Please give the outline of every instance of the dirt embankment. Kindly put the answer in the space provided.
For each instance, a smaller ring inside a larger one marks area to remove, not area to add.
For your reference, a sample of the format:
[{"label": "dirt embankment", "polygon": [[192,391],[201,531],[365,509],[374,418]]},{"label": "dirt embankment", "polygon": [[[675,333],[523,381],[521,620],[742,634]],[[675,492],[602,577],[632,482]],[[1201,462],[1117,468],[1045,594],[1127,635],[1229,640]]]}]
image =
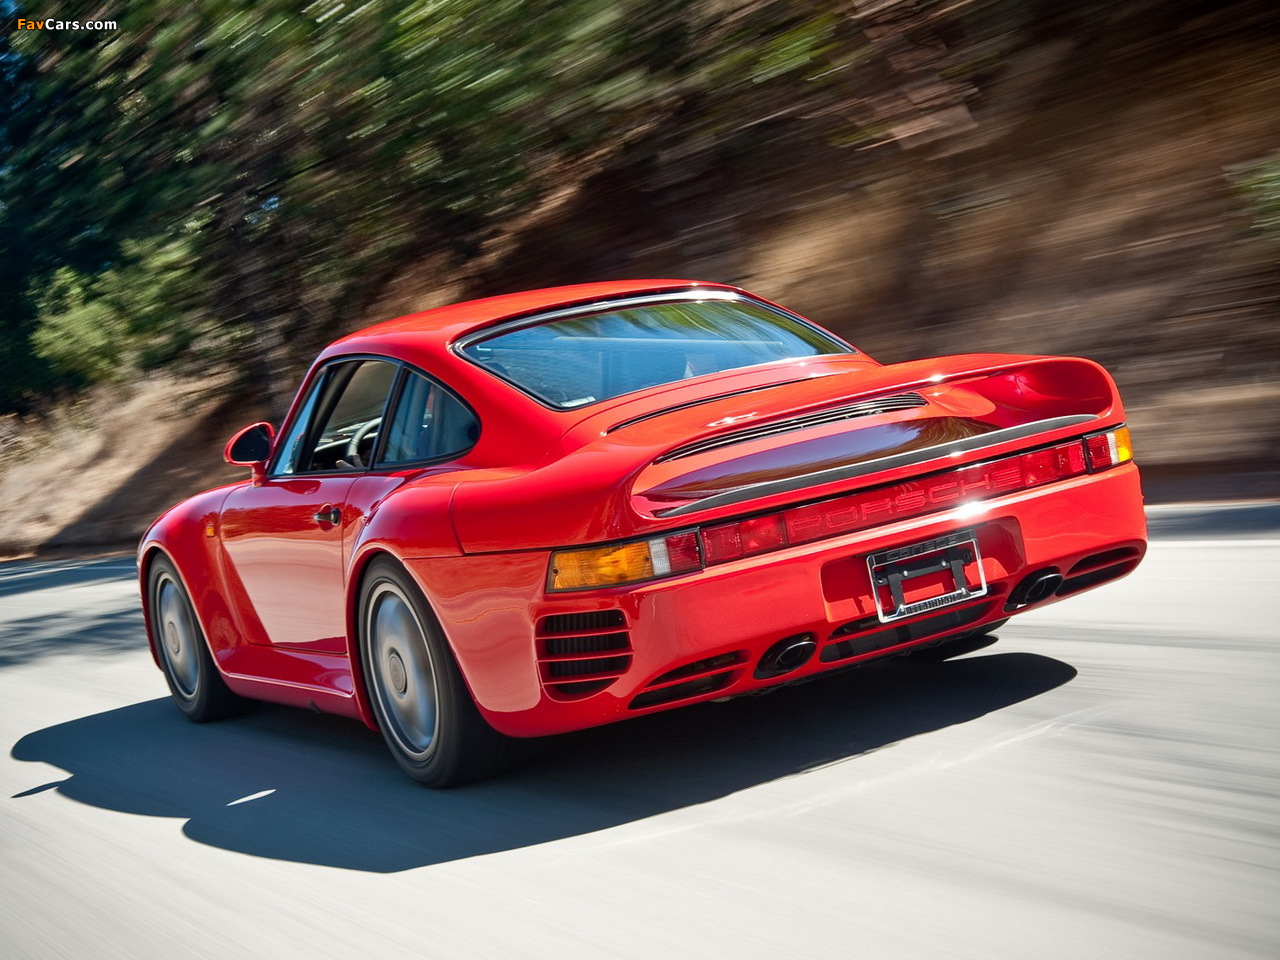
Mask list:
[{"label": "dirt embankment", "polygon": [[964,351],[1069,354],[1096,358],[1114,373],[1127,400],[1141,460],[1155,473],[1275,471],[1280,459],[1280,246],[1258,233],[1234,179],[1280,147],[1280,33],[1255,17],[1260,5],[1243,4],[1195,22],[1153,25],[1136,15],[1016,49],[969,102],[975,125],[919,149],[890,145],[867,151],[831,146],[826,125],[790,120],[713,144],[674,178],[659,155],[599,175],[470,285],[479,292],[607,276],[691,275],[731,279],[827,324],[884,362]]},{"label": "dirt embankment", "polygon": [[[613,277],[690,276],[736,281],[836,329],[883,362],[956,352],[1062,353],[1093,357],[1112,369],[1125,393],[1145,474],[1174,492],[1178,475],[1247,474],[1230,482],[1187,487],[1188,492],[1280,494],[1280,252],[1252,230],[1232,175],[1280,148],[1280,37],[1258,3],[1248,17],[1225,11],[1183,24],[1107,18],[1007,51],[966,101],[974,123],[917,148],[902,140],[866,149],[839,145],[831,118],[790,117],[661,149],[637,147],[581,183],[570,184],[462,276],[421,267],[406,270],[369,321],[470,295]],[[51,430],[10,434],[30,449],[6,456],[0,480],[0,552],[112,544],[134,538],[157,512],[195,490],[239,476],[220,461],[221,446],[236,427],[261,415],[252,405],[221,398],[207,385],[165,380],[99,392]]]}]

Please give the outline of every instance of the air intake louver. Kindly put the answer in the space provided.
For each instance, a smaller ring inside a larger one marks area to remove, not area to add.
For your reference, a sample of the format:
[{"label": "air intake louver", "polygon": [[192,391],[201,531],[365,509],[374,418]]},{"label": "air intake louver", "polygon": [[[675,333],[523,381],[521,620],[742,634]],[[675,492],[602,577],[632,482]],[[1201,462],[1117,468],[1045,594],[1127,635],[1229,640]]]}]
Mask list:
[{"label": "air intake louver", "polygon": [[618,609],[546,616],[538,621],[536,632],[540,675],[544,688],[551,697],[561,700],[580,699],[605,689],[624,673],[631,663],[630,634],[625,630],[626,622],[623,613]]},{"label": "air intake louver", "polygon": [[689,444],[671,451],[658,458],[659,463],[691,456],[726,446],[742,443],[774,435],[856,418],[916,408],[924,406],[928,403],[920,393],[911,392],[853,403],[783,420],[778,420]]}]

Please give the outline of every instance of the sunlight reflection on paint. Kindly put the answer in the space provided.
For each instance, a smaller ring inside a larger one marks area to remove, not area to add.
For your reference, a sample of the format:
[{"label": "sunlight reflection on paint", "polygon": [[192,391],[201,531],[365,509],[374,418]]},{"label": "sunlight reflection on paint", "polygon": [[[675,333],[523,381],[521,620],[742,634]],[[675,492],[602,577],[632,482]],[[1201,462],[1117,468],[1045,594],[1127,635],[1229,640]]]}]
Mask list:
[{"label": "sunlight reflection on paint", "polygon": [[989,513],[990,505],[980,501],[975,501],[960,505],[953,512],[953,516],[959,519],[967,519]]}]

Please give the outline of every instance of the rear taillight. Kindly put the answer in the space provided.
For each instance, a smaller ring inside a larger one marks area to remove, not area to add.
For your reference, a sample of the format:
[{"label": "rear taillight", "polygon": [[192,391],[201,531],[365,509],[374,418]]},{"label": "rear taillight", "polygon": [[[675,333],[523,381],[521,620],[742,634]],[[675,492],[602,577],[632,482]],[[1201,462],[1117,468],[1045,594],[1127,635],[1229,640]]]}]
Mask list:
[{"label": "rear taillight", "polygon": [[783,515],[771,514],[704,528],[701,530],[705,557],[707,564],[722,562],[769,551],[788,545],[789,541]]},{"label": "rear taillight", "polygon": [[1128,429],[1124,428],[906,482],[844,495],[767,514],[648,539],[588,548],[555,551],[551,556],[550,589],[570,590],[619,585],[698,570],[710,566],[887,523],[950,509],[965,504],[1078,476],[1124,463],[1133,458]]},{"label": "rear taillight", "polygon": [[693,571],[702,567],[697,531],[686,530],[654,538],[580,549],[560,550],[552,554],[548,585],[551,590],[573,590],[613,586]]},{"label": "rear taillight", "polygon": [[1130,433],[1126,426],[1119,429],[1088,437],[1085,442],[1088,452],[1090,468],[1094,472],[1123,464],[1131,460],[1133,455]]},{"label": "rear taillight", "polygon": [[1047,448],[900,484],[834,498],[766,515],[703,528],[704,559],[708,565],[729,561],[784,546],[803,543],[946,509],[965,503],[1084,474],[1086,470],[1083,444],[1077,440]]}]

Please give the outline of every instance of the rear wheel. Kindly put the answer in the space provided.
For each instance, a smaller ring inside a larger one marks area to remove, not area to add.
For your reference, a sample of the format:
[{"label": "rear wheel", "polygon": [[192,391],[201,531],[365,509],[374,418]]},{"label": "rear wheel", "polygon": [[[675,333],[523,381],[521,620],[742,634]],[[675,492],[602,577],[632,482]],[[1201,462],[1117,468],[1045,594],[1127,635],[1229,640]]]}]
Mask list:
[{"label": "rear wheel", "polygon": [[151,564],[148,581],[148,598],[151,624],[163,671],[174,700],[187,717],[196,722],[216,721],[241,712],[251,703],[229,690],[217,670],[188,595],[173,565],[167,558],[157,557]]},{"label": "rear wheel", "polygon": [[381,731],[397,763],[413,778],[431,787],[453,786],[488,775],[498,766],[506,740],[483,721],[471,697],[443,633],[416,584],[396,562],[379,559],[370,566],[362,585],[359,613],[361,657],[366,686]]}]

